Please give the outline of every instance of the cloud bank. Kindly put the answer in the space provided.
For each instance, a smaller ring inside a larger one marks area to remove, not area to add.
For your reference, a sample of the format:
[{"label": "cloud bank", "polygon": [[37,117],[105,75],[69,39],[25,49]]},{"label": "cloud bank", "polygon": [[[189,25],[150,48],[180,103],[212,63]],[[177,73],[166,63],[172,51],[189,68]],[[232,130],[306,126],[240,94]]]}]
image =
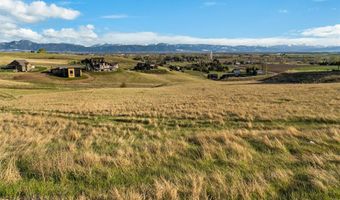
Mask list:
[{"label": "cloud bank", "polygon": [[264,46],[287,45],[299,45],[322,46],[335,46],[340,45],[340,35],[337,37],[331,37],[319,38],[311,37],[289,38],[280,37],[264,38],[232,38],[234,39],[226,38],[202,38],[186,36],[172,35],[163,35],[151,32],[147,32],[125,33],[116,32],[114,33],[109,33],[105,35],[100,39],[97,40],[101,43],[128,44],[151,44],[158,43],[181,44],[201,44],[222,45],[237,46],[241,45],[250,46]]},{"label": "cloud bank", "polygon": [[320,27],[318,28],[308,29],[303,32],[302,35],[306,36],[317,37],[328,37],[333,38],[340,37],[340,24],[336,24],[338,25],[330,26]]},{"label": "cloud bank", "polygon": [[64,28],[60,30],[48,29],[44,30],[41,36],[43,41],[45,42],[49,42],[60,43],[60,42],[67,43],[76,43],[85,45],[87,44],[91,44],[95,41],[98,40],[98,35],[94,32],[95,28],[93,25],[87,25],[85,26],[81,26],[77,29],[69,28]]}]

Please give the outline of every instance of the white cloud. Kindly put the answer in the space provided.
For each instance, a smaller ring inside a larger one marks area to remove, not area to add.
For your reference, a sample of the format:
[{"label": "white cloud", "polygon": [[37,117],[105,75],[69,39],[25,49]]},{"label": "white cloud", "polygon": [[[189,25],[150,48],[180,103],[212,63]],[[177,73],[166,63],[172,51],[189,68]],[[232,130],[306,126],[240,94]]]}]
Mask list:
[{"label": "white cloud", "polygon": [[269,38],[236,38],[232,39],[228,38],[203,38],[186,36],[172,35],[161,35],[156,33],[150,32],[123,33],[118,32],[115,32],[104,35],[100,41],[97,42],[116,44],[153,44],[157,43],[180,44],[201,44],[222,45],[239,46],[237,45],[256,46],[263,46],[286,45],[304,45],[327,46],[340,45],[340,38],[312,38],[307,37],[295,38],[275,37]]},{"label": "white cloud", "polygon": [[315,37],[340,37],[340,24],[339,24],[332,26],[328,26],[320,27],[316,28],[308,29],[302,32],[303,37],[304,36]]},{"label": "white cloud", "polygon": [[70,5],[73,3],[70,1],[64,0],[66,1],[60,1],[56,4],[64,6]]},{"label": "white cloud", "polygon": [[102,16],[102,18],[107,19],[122,19],[129,18],[129,16],[125,14],[114,14],[116,15],[112,15]]},{"label": "white cloud", "polygon": [[4,23],[0,25],[0,38],[4,39],[8,41],[22,39],[28,39],[37,42],[45,42],[81,44],[87,46],[106,43],[111,44],[138,44],[142,45],[159,43],[178,44],[200,44],[223,45],[236,46],[240,45],[251,46],[263,46],[286,45],[299,45],[322,46],[340,46],[340,35],[332,34],[329,38],[326,34],[325,37],[315,37],[322,35],[314,33],[310,34],[315,30],[323,29],[324,27],[307,30],[301,33],[300,37],[293,38],[287,37],[254,38],[204,38],[181,35],[167,35],[150,32],[112,32],[101,35],[96,34],[94,25],[81,26],[78,28],[64,28],[59,30],[51,29],[46,29],[39,33],[32,31],[33,30],[18,27],[14,24],[8,23]]},{"label": "white cloud", "polygon": [[[66,20],[71,20],[75,18],[81,14],[78,11],[57,6],[54,4],[47,4],[43,1],[38,0],[30,1],[32,3],[26,3],[22,0],[0,0],[0,41],[8,41],[25,39],[35,41],[48,41],[46,36],[31,29],[27,28],[19,27],[26,23],[34,23],[45,20],[49,18],[58,18]],[[83,33],[81,36],[86,39],[93,36],[90,33],[88,37]],[[88,32],[89,31],[82,31],[82,27],[77,31]]]},{"label": "white cloud", "polygon": [[17,25],[9,22],[1,22],[1,19],[0,22],[0,40],[7,41],[9,41],[21,39],[25,39],[29,40],[38,41],[42,38],[41,35],[36,32],[31,30],[32,29],[22,28],[18,27]]},{"label": "white cloud", "polygon": [[64,28],[60,30],[48,29],[44,30],[42,34],[44,42],[53,42],[60,43],[58,42],[69,43],[73,43],[86,45],[91,44],[95,44],[98,39],[98,35],[94,32],[95,28],[93,25],[88,25],[84,26],[80,26],[78,29],[70,28]]},{"label": "white cloud", "polygon": [[80,15],[80,12],[75,10],[64,8],[58,6],[54,4],[47,5],[44,1],[34,1],[28,4],[21,0],[0,0],[0,15],[9,17],[15,19],[13,20],[29,23],[35,23],[44,20],[48,18],[58,18],[68,20],[74,19]]},{"label": "white cloud", "polygon": [[224,2],[219,1],[215,1],[211,0],[212,1],[206,1],[202,3],[201,8],[213,7],[220,6],[224,6],[228,5]]},{"label": "white cloud", "polygon": [[[81,26],[77,28],[63,28],[59,30],[53,29],[47,29],[37,32],[31,29],[18,26],[24,22],[31,23],[36,22],[50,18],[72,19],[79,15],[79,12],[56,6],[55,4],[48,5],[42,1],[34,1],[28,5],[19,0],[0,0],[0,41],[8,41],[26,39],[38,42],[70,43],[86,45],[87,46],[100,43],[121,44],[153,44],[158,43],[181,44],[200,44],[223,45],[238,46],[236,45],[257,46],[290,45],[339,46],[340,46],[340,24],[332,26],[319,27],[305,30],[300,32],[298,36],[282,37],[258,38],[204,38],[181,35],[173,35],[161,34],[153,32],[109,32],[105,34],[97,34],[93,25]],[[102,18],[115,19],[120,19],[130,17],[121,13],[120,15],[113,15],[105,16]],[[282,9],[282,13],[289,12]]]},{"label": "white cloud", "polygon": [[5,42],[17,40],[30,40],[35,42],[46,43],[68,43],[86,45],[90,45],[95,44],[99,41],[98,35],[94,32],[95,28],[93,25],[80,26],[76,29],[72,28],[64,28],[59,30],[49,29],[44,30],[40,33],[36,32],[31,29],[18,27],[17,25],[9,22],[1,23],[0,19],[0,42]]},{"label": "white cloud", "polygon": [[340,46],[340,24],[336,25],[309,29],[303,31],[298,35],[294,37],[280,37],[258,38],[206,38],[194,37],[182,35],[164,35],[152,32],[138,32],[132,33],[116,32],[112,32],[99,37],[98,43],[125,44],[153,44],[158,43],[181,44],[201,44],[222,45],[239,46],[237,45],[256,46],[263,46],[286,45],[300,45],[323,46]]},{"label": "white cloud", "polygon": [[216,6],[217,4],[217,2],[213,1],[206,1],[208,2],[204,2],[203,5],[203,6],[207,7]]},{"label": "white cloud", "polygon": [[286,9],[282,9],[278,11],[278,12],[282,14],[286,14],[290,12]]}]

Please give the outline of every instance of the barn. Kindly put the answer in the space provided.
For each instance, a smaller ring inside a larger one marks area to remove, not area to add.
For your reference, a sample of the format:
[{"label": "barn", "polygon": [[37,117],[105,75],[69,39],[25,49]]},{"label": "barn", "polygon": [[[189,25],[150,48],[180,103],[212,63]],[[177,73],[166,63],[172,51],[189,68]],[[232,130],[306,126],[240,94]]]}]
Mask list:
[{"label": "barn", "polygon": [[5,69],[11,69],[15,70],[19,72],[27,72],[32,70],[33,68],[34,70],[34,66],[29,63],[28,61],[24,60],[15,60],[13,61],[5,67],[7,68]]},{"label": "barn", "polygon": [[56,76],[62,77],[69,78],[81,77],[82,75],[82,68],[80,67],[59,67],[57,68],[51,69],[51,74],[55,75]]}]

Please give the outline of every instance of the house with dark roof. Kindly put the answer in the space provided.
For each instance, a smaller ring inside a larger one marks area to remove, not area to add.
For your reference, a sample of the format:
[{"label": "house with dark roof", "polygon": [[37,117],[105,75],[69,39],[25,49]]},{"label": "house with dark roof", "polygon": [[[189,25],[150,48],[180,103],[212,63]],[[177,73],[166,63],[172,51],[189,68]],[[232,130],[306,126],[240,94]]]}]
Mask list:
[{"label": "house with dark roof", "polygon": [[103,57],[100,57],[96,58],[88,58],[80,62],[84,65],[85,65],[85,69],[88,71],[95,72],[103,72],[103,71],[107,72],[112,71],[116,71],[119,67],[118,63],[112,63],[106,62],[104,58]]},{"label": "house with dark roof", "polygon": [[68,78],[72,78],[81,77],[82,75],[82,67],[59,67],[57,68],[51,69],[51,74],[56,76]]},{"label": "house with dark roof", "polygon": [[19,72],[27,72],[32,70],[33,68],[34,70],[34,66],[29,63],[28,61],[24,60],[15,60],[13,61],[4,68],[7,69],[12,69]]}]

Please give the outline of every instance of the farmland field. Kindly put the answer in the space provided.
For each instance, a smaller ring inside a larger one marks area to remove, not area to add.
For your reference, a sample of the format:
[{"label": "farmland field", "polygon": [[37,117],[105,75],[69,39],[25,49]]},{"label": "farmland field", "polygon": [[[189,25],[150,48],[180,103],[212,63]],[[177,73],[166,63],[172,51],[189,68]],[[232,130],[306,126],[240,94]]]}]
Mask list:
[{"label": "farmland field", "polygon": [[[0,72],[0,198],[71,198],[110,199],[340,199],[340,83],[314,84],[265,84],[258,81],[218,82],[206,80],[196,75],[170,71],[164,74],[149,74],[123,70],[118,72],[98,74],[88,73],[83,79],[67,80],[49,76],[42,73],[22,73]],[[135,62],[126,58],[119,58],[127,68]],[[57,58],[69,62],[79,57]],[[43,58],[48,60],[44,65],[54,60]]]}]

